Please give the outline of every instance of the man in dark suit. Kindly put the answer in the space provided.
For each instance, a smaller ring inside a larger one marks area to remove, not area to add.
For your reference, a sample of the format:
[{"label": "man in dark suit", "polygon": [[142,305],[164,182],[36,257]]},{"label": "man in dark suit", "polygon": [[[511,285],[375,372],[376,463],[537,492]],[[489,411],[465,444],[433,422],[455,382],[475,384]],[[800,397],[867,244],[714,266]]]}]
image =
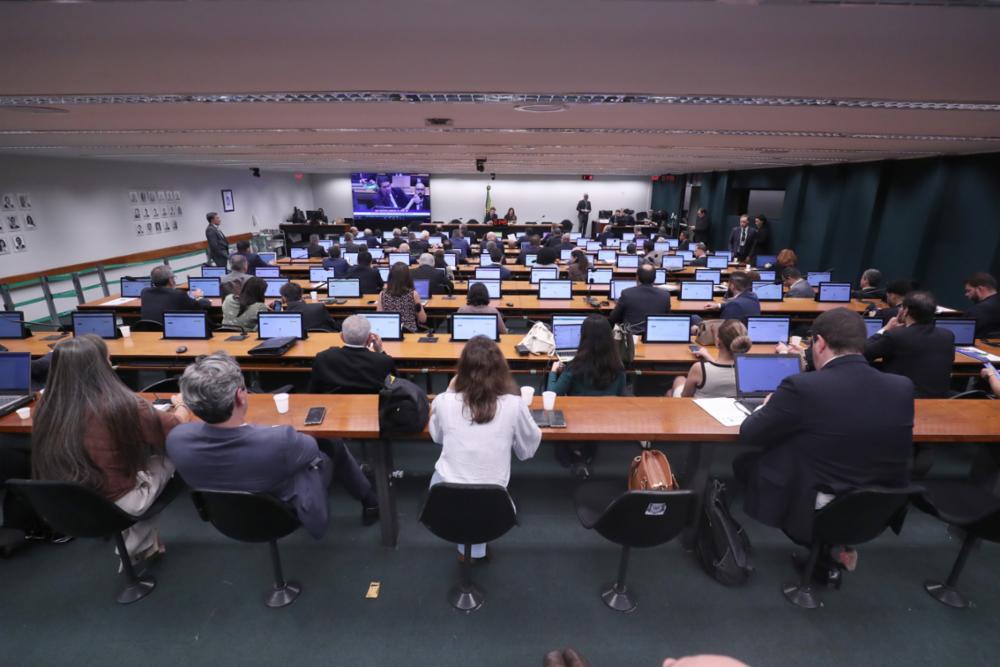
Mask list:
[{"label": "man in dark suit", "polygon": [[319,234],[311,234],[309,237],[309,244],[307,248],[309,258],[325,258],[327,255],[326,249],[319,243]]},{"label": "man in dark suit", "polygon": [[377,269],[371,267],[372,259],[371,254],[366,250],[358,253],[357,264],[349,268],[343,278],[355,278],[359,279],[360,290],[362,294],[377,294],[383,289],[383,281]]},{"label": "man in dark suit", "polygon": [[243,256],[246,260],[247,272],[252,274],[255,268],[270,266],[256,253],[251,251],[251,245],[249,240],[244,239],[236,242],[236,252],[230,256],[230,263],[236,256]]},{"label": "man in dark suit", "polygon": [[329,313],[322,303],[304,303],[303,298],[303,289],[296,283],[289,281],[279,288],[283,303],[283,312],[302,313],[302,324],[305,331],[322,330],[333,332],[339,329],[338,323],[330,317]]},{"label": "man in dark suit", "polygon": [[695,267],[706,267],[708,254],[706,246],[702,242],[695,245],[693,252],[694,259],[688,264]]},{"label": "man in dark suit", "polygon": [[451,237],[451,241],[453,249],[459,252],[459,256],[461,260],[466,260],[469,258],[470,246],[468,239],[464,237],[460,229],[457,228],[452,230]]},{"label": "man in dark suit", "polygon": [[882,359],[881,370],[909,377],[914,385],[916,398],[946,398],[949,394],[952,368],[954,359],[954,334],[947,329],[935,327],[936,301],[931,293],[923,291],[911,291],[904,298],[898,314],[878,333],[869,338],[865,346],[864,355],[871,362]]},{"label": "man in dark suit", "polygon": [[429,295],[453,294],[453,285],[448,280],[444,269],[435,268],[435,259],[433,255],[425,252],[420,255],[418,259],[418,267],[409,270],[413,280],[429,280]]},{"label": "man in dark suit", "polygon": [[699,208],[696,214],[694,225],[694,232],[693,241],[696,242],[706,243],[709,239],[710,223],[710,219],[705,208]]},{"label": "man in dark suit", "polygon": [[362,522],[368,526],[378,519],[376,492],[342,441],[319,439],[297,432],[291,425],[275,427],[246,424],[249,403],[242,372],[235,360],[222,351],[200,358],[186,368],[179,382],[184,403],[201,421],[193,421],[171,430],[165,444],[170,457],[185,481],[194,488],[268,493],[288,504],[309,534],[317,539],[323,536],[328,522],[328,490],[334,478],[362,505]]},{"label": "man in dark suit", "polygon": [[367,243],[358,243],[355,239],[355,235],[351,232],[344,233],[344,246],[342,249],[343,252],[352,253],[359,253],[368,250]]},{"label": "man in dark suit", "polygon": [[740,271],[735,271],[730,275],[729,288],[733,296],[721,304],[714,303],[706,305],[706,309],[718,308],[720,312],[720,319],[736,319],[745,322],[748,317],[760,316],[761,312],[759,299],[751,289],[752,283],[747,273]]},{"label": "man in dark suit", "polygon": [[578,213],[578,231],[583,234],[586,234],[589,218],[592,208],[591,202],[589,200],[589,195],[585,193],[582,199],[577,203],[576,209]]},{"label": "man in dark suit", "polygon": [[340,278],[344,277],[350,266],[346,260],[341,255],[340,247],[337,245],[333,245],[330,250],[327,258],[323,259],[323,268],[328,270],[333,269],[335,278]]},{"label": "man in dark suit", "polygon": [[430,235],[428,231],[424,231],[409,244],[409,252],[413,255],[419,256],[430,251],[430,245],[429,241]]},{"label": "man in dark suit", "polygon": [[382,388],[387,375],[395,373],[395,365],[392,357],[384,353],[380,337],[371,332],[370,322],[362,315],[352,315],[344,320],[341,331],[344,346],[339,348],[332,347],[315,356],[309,386],[309,393],[375,394]]},{"label": "man in dark suit", "polygon": [[866,331],[861,317],[845,308],[837,308],[821,314],[813,323],[812,356],[818,371],[798,374],[786,378],[760,409],[749,415],[739,429],[742,444],[764,447],[762,452],[740,456],[733,464],[738,479],[746,484],[746,513],[765,524],[783,529],[796,543],[809,544],[814,512],[836,495],[864,486],[904,487],[909,481],[914,417],[913,384],[907,377],[880,372],[870,366],[862,355]]},{"label": "man in dark suit", "polygon": [[655,286],[655,266],[644,262],[637,270],[638,285],[624,290],[609,318],[612,324],[626,323],[636,332],[641,332],[645,327],[645,323],[647,315],[661,315],[669,313],[671,309],[670,296],[668,292]]},{"label": "man in dark suit", "polygon": [[406,241],[401,237],[401,232],[399,228],[395,228],[393,231],[393,237],[383,242],[384,246],[393,248],[397,248]]},{"label": "man in dark suit", "polygon": [[370,204],[371,208],[399,209],[407,204],[408,199],[402,190],[398,188],[393,188],[390,180],[386,178],[380,178],[378,184],[378,189]]},{"label": "man in dark suit", "polygon": [[220,231],[221,219],[217,212],[211,212],[205,215],[209,223],[206,229],[206,238],[208,246],[208,256],[210,261],[216,266],[223,267],[227,266],[227,262],[229,255],[229,245],[226,236]]},{"label": "man in dark suit", "polygon": [[209,299],[202,298],[202,291],[197,289],[193,290],[189,294],[177,289],[172,269],[165,265],[159,265],[152,270],[150,276],[152,286],[142,290],[140,298],[141,302],[141,319],[155,321],[163,323],[163,313],[169,311],[206,310],[211,306]]},{"label": "man in dark suit", "polygon": [[908,280],[897,280],[887,284],[886,291],[885,301],[889,304],[888,308],[880,309],[875,313],[875,317],[881,319],[884,325],[897,316],[901,304],[906,294],[915,289],[914,284]]},{"label": "man in dark suit", "polygon": [[997,280],[991,275],[984,272],[976,272],[965,281],[964,289],[966,298],[973,302],[973,307],[966,312],[966,316],[976,319],[976,337],[983,337],[990,333],[1000,332],[1000,297],[997,292]]},{"label": "man in dark suit", "polygon": [[877,269],[871,268],[864,271],[859,281],[859,290],[852,292],[852,298],[867,300],[884,300],[886,297],[886,289],[881,286],[882,280],[882,273]]},{"label": "man in dark suit", "polygon": [[530,236],[526,237],[524,241],[528,244],[524,247],[523,247],[516,259],[516,263],[520,265],[525,265],[526,261],[526,256],[529,254],[537,254],[540,249],[540,236],[536,233],[532,233]]},{"label": "man in dark suit", "polygon": [[738,226],[734,227],[730,234],[729,243],[729,249],[732,253],[733,259],[739,262],[745,261],[752,251],[755,243],[756,231],[749,223],[749,217],[745,214],[740,217]]}]

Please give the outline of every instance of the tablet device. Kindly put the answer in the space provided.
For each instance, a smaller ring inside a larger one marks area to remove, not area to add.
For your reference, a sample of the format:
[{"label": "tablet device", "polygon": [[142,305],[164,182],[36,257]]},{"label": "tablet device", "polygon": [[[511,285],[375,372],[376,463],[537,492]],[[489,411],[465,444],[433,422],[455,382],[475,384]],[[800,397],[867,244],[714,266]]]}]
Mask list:
[{"label": "tablet device", "polygon": [[851,301],[851,283],[820,282],[816,297],[817,302],[832,303],[846,303]]},{"label": "tablet device", "polygon": [[302,339],[306,337],[302,321],[302,313],[293,312],[272,313],[258,312],[258,338],[263,339],[287,337]]},{"label": "tablet device", "polygon": [[303,260],[308,259],[308,249],[304,247],[291,247],[289,250],[291,260]]},{"label": "tablet device", "polygon": [[683,316],[651,315],[646,317],[646,324],[643,336],[643,343],[689,343],[691,338],[691,316]]},{"label": "tablet device", "polygon": [[138,298],[141,296],[142,290],[152,286],[150,278],[140,279],[132,279],[124,277],[120,279],[120,293],[121,297]]},{"label": "tablet device", "polygon": [[277,256],[276,252],[262,252],[258,253],[258,257],[262,259],[266,263],[270,264],[276,262]]},{"label": "tablet device", "polygon": [[636,255],[618,254],[616,261],[616,267],[622,269],[633,269],[638,268],[640,258]]},{"label": "tablet device", "polygon": [[484,268],[475,268],[475,278],[480,279],[486,279],[501,280],[501,271],[499,267],[494,268],[492,267],[488,267]]},{"label": "tablet device", "polygon": [[559,271],[558,267],[550,267],[546,266],[540,267],[536,266],[531,268],[530,277],[530,284],[537,284],[540,279],[559,279]]},{"label": "tablet device", "polygon": [[538,299],[543,300],[568,299],[572,299],[572,282],[569,280],[555,279],[543,279],[538,282]]},{"label": "tablet device", "polygon": [[361,316],[368,320],[371,326],[371,332],[376,334],[384,341],[397,341],[402,339],[401,317],[399,313],[366,313]]},{"label": "tablet device", "polygon": [[223,277],[228,273],[226,267],[214,267],[203,266],[201,270],[201,277],[210,278],[216,277],[219,278]]},{"label": "tablet device", "polygon": [[361,294],[360,285],[360,280],[356,278],[331,278],[327,279],[328,293],[329,298],[360,298]]},{"label": "tablet device", "polygon": [[219,298],[221,295],[221,287],[220,278],[215,278],[191,277],[188,281],[188,290],[200,289],[203,293],[203,296],[207,298]]},{"label": "tablet device", "polygon": [[286,277],[284,278],[264,278],[267,285],[265,297],[276,298],[280,297],[280,288],[290,280]]},{"label": "tablet device", "polygon": [[401,263],[407,266],[411,265],[410,264],[410,257],[409,253],[405,253],[391,252],[388,256],[388,264],[391,266],[397,263]]},{"label": "tablet device", "polygon": [[324,283],[335,277],[335,273],[333,269],[326,269],[319,267],[310,267],[309,272],[309,281],[313,283]]},{"label": "tablet device", "polygon": [[790,317],[747,317],[747,329],[749,337],[754,344],[759,343],[787,343],[789,337]]},{"label": "tablet device", "polygon": [[813,288],[817,288],[822,282],[832,282],[832,277],[831,272],[807,272],[806,279]]},{"label": "tablet device", "polygon": [[93,334],[105,339],[112,339],[120,337],[120,333],[116,325],[115,314],[111,311],[75,311],[72,315],[73,332],[75,337],[87,334]]},{"label": "tablet device", "polygon": [[696,269],[695,274],[695,281],[710,281],[716,285],[721,284],[721,271],[712,269]]},{"label": "tablet device", "polygon": [[954,344],[958,346],[971,346],[975,344],[975,337],[976,319],[947,318],[935,318],[934,322],[936,327],[951,331],[954,335]]},{"label": "tablet device", "polygon": [[680,281],[680,288],[679,299],[683,301],[712,301],[713,297],[714,283],[709,281]]},{"label": "tablet device", "polygon": [[665,284],[667,279],[667,271],[664,269],[656,269],[654,276],[654,285],[660,285]]},{"label": "tablet device", "polygon": [[257,267],[253,270],[256,277],[267,278],[276,278],[280,277],[280,267],[269,267]]},{"label": "tablet device", "polygon": [[613,279],[610,284],[609,298],[612,300],[617,300],[620,298],[623,291],[629,288],[637,286],[637,282],[633,280]]},{"label": "tablet device", "polygon": [[596,269],[590,268],[587,273],[587,278],[588,284],[610,284],[613,277],[613,271],[610,269]]},{"label": "tablet device", "polygon": [[667,270],[680,270],[684,268],[684,261],[683,257],[672,255],[663,255],[661,258],[661,267]]},{"label": "tablet device", "polygon": [[452,341],[461,342],[467,341],[476,336],[484,336],[495,341],[499,342],[499,329],[497,316],[492,314],[457,314],[452,315]]},{"label": "tablet device", "polygon": [[759,301],[778,302],[783,301],[784,294],[782,284],[766,281],[752,281],[752,292],[757,295]]},{"label": "tablet device", "polygon": [[211,337],[208,326],[206,313],[197,311],[184,311],[180,312],[163,312],[163,339],[169,340],[176,339],[207,339]]},{"label": "tablet device", "polygon": [[26,337],[27,328],[24,325],[24,315],[22,311],[0,311],[0,339],[21,339]]}]

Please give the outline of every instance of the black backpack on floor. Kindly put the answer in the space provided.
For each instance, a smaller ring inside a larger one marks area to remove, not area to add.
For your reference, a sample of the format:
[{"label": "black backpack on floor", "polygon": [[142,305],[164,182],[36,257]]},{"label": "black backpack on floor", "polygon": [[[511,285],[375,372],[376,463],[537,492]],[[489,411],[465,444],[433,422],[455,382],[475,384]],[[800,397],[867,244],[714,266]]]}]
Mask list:
[{"label": "black backpack on floor", "polygon": [[429,421],[430,406],[426,393],[411,381],[389,375],[379,393],[379,418],[380,432],[383,437],[415,434],[421,432]]},{"label": "black backpack on floor", "polygon": [[701,565],[708,574],[721,583],[728,586],[742,585],[747,582],[753,569],[751,559],[752,549],[748,536],[743,528],[733,517],[730,511],[724,483],[714,478],[710,480],[704,503],[695,550]]}]

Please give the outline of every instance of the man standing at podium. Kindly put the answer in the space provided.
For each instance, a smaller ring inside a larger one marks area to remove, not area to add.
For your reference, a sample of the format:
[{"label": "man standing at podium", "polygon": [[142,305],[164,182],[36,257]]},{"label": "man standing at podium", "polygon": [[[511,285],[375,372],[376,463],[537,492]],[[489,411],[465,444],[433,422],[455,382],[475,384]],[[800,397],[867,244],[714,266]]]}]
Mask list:
[{"label": "man standing at podium", "polygon": [[591,204],[589,200],[589,195],[585,193],[582,198],[578,203],[576,209],[578,213],[579,228],[578,231],[582,234],[586,235],[588,221],[591,210]]}]

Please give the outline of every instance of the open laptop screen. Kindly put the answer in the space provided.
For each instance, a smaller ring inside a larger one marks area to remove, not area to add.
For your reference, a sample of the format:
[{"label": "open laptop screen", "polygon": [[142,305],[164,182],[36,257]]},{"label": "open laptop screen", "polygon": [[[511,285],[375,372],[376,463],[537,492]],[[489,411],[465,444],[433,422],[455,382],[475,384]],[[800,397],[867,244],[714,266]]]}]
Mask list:
[{"label": "open laptop screen", "polygon": [[735,372],[737,384],[737,391],[740,396],[762,396],[775,391],[783,379],[800,372],[800,359],[798,355],[736,355],[735,360]]},{"label": "open laptop screen", "polygon": [[204,339],[209,337],[206,312],[186,311],[184,312],[164,312],[163,316],[164,334],[163,339]]},{"label": "open laptop screen", "polygon": [[635,240],[636,234],[633,232],[622,232],[622,241],[626,242],[630,242]]},{"label": "open laptop screen", "polygon": [[868,337],[875,335],[884,325],[880,318],[865,318],[864,321],[866,328],[866,332]]},{"label": "open laptop screen", "polygon": [[613,277],[613,271],[610,269],[588,269],[588,284],[610,284]]},{"label": "open laptop screen", "polygon": [[487,267],[475,268],[475,278],[480,279],[492,279],[499,280],[501,276],[500,268]]},{"label": "open laptop screen", "polygon": [[377,261],[383,259],[385,256],[385,251],[381,248],[370,248],[366,251],[371,255],[373,261]]},{"label": "open laptop screen", "polygon": [[409,253],[399,253],[393,252],[389,253],[388,260],[388,264],[391,266],[397,263],[401,263],[405,265],[409,266],[410,262],[410,257]]},{"label": "open laptop screen", "polygon": [[188,281],[188,289],[193,290],[198,289],[202,291],[204,297],[209,298],[218,298],[221,294],[220,278],[199,278],[191,277]]},{"label": "open laptop screen", "polygon": [[716,257],[721,257],[726,258],[727,262],[732,260],[732,251],[715,251],[710,255]]},{"label": "open laptop screen", "polygon": [[647,316],[645,331],[643,335],[643,341],[647,343],[689,343],[691,338],[690,327],[691,316],[652,316]]},{"label": "open laptop screen", "polygon": [[482,253],[479,258],[480,266],[483,267],[488,267],[493,266],[496,264],[488,253]]},{"label": "open laptop screen", "polygon": [[258,257],[268,264],[275,262],[277,258],[277,254],[274,252],[262,252],[258,253]]},{"label": "open laptop screen", "polygon": [[287,278],[264,278],[267,285],[265,296],[271,298],[275,298],[280,297],[280,288],[290,280]]},{"label": "open laptop screen", "polygon": [[444,261],[446,266],[453,268],[457,266],[458,256],[455,252],[446,252],[443,256]]},{"label": "open laptop screen", "polygon": [[959,345],[966,346],[975,344],[975,333],[976,321],[973,319],[943,318],[935,318],[935,327],[950,330],[954,335],[954,341],[955,345]]},{"label": "open laptop screen", "polygon": [[530,283],[537,284],[540,279],[559,279],[559,269],[556,267],[536,267],[531,267],[530,278]]},{"label": "open laptop screen", "polygon": [[774,282],[776,279],[776,270],[759,270],[758,272],[761,281],[769,281]]},{"label": "open laptop screen", "polygon": [[143,279],[131,279],[122,277],[120,280],[120,293],[122,297],[127,297],[136,298],[141,296],[142,290],[151,286],[151,281],[149,278]]},{"label": "open laptop screen", "polygon": [[691,300],[700,300],[709,301],[713,300],[714,283],[707,281],[680,281],[680,300],[690,301]]},{"label": "open laptop screen", "polygon": [[302,313],[273,313],[259,312],[258,317],[258,331],[260,339],[266,339],[282,337],[288,337],[303,338]]},{"label": "open laptop screen", "polygon": [[787,343],[789,335],[790,319],[787,317],[749,317],[747,323],[748,335],[753,343]]},{"label": "open laptop screen", "polygon": [[343,252],[342,256],[349,266],[353,266],[357,265],[358,258],[359,252]]},{"label": "open laptop screen", "polygon": [[308,259],[308,249],[303,247],[292,247],[289,250],[291,260],[295,260]]},{"label": "open laptop screen", "polygon": [[561,280],[543,279],[538,282],[538,299],[572,299],[572,282],[568,280]]},{"label": "open laptop screen", "polygon": [[93,334],[106,339],[112,339],[116,337],[116,333],[115,316],[113,312],[93,311],[84,312],[78,311],[72,314],[74,336],[80,336],[86,334]]},{"label": "open laptop screen", "polygon": [[331,239],[320,239],[318,242],[321,247],[328,252],[335,242]]},{"label": "open laptop screen", "polygon": [[560,261],[569,261],[572,259],[572,255],[573,249],[560,249]]},{"label": "open laptop screen", "polygon": [[807,281],[813,288],[817,288],[822,282],[831,282],[832,278],[831,272],[807,272],[806,277]]},{"label": "open laptop screen", "polygon": [[783,301],[783,286],[777,283],[766,281],[752,281],[752,289],[760,301]]},{"label": "open laptop screen", "polygon": [[430,298],[430,279],[417,279],[413,281],[415,290],[418,294],[420,299],[425,301]]},{"label": "open laptop screen", "polygon": [[272,267],[257,267],[253,270],[256,277],[267,278],[276,278],[280,277],[280,267]]},{"label": "open laptop screen", "polygon": [[637,268],[639,263],[639,257],[636,255],[621,254],[617,256],[617,268]]},{"label": "open laptop screen", "polygon": [[756,255],[756,267],[760,268],[764,268],[770,265],[772,266],[776,263],[777,259],[777,255]]},{"label": "open laptop screen", "polygon": [[581,325],[586,318],[586,315],[553,315],[552,322],[553,327],[560,325],[570,324]]},{"label": "open laptop screen", "polygon": [[851,298],[851,285],[848,283],[840,283],[824,282],[819,285],[817,297],[818,302],[849,302]]},{"label": "open laptop screen", "polygon": [[693,251],[684,251],[678,250],[674,252],[676,256],[682,257],[685,262],[689,262],[693,260],[694,256]]},{"label": "open laptop screen", "polygon": [[695,280],[700,281],[710,281],[716,284],[721,284],[721,271],[709,269],[696,269],[695,274]]},{"label": "open laptop screen", "polygon": [[553,324],[553,331],[556,350],[576,350],[579,346],[581,334],[582,323],[565,323],[561,324]]},{"label": "open laptop screen", "polygon": [[24,316],[22,311],[0,311],[0,339],[21,339],[24,335]]},{"label": "open laptop screen", "polygon": [[654,244],[654,251],[659,252],[664,252],[669,251],[670,247],[670,243],[667,241],[655,241]]},{"label": "open laptop screen", "polygon": [[706,267],[709,269],[724,269],[728,267],[729,261],[728,257],[710,256],[706,258]]},{"label": "open laptop screen", "polygon": [[656,269],[654,276],[654,284],[659,285],[665,284],[667,280],[667,271],[664,269]]},{"label": "open laptop screen", "polygon": [[616,279],[611,281],[610,286],[610,297],[612,300],[616,300],[620,298],[623,291],[629,288],[637,286],[637,282],[633,280],[622,280]]},{"label": "open laptop screen", "polygon": [[457,314],[452,315],[452,341],[467,341],[476,336],[482,335],[495,341],[499,340],[497,319],[496,315],[468,314]]},{"label": "open laptop screen", "polygon": [[684,260],[682,257],[674,255],[664,255],[661,259],[661,264],[662,268],[670,270],[679,270],[684,268]]},{"label": "open laptop screen", "polygon": [[597,251],[597,257],[598,261],[606,262],[611,263],[615,262],[617,256],[617,252],[612,249],[607,250],[603,249]]},{"label": "open laptop screen", "polygon": [[389,274],[391,269],[387,267],[379,267],[378,270],[380,276],[383,282],[388,282],[389,278]]},{"label": "open laptop screen", "polygon": [[330,279],[335,277],[335,273],[333,269],[327,269],[315,267],[310,267],[309,278],[310,282],[319,283],[325,282]]},{"label": "open laptop screen", "polygon": [[31,353],[0,353],[0,394],[15,395],[25,395],[30,393],[30,371]]},{"label": "open laptop screen", "polygon": [[201,277],[208,278],[219,278],[224,277],[227,273],[227,269],[224,267],[201,267]]},{"label": "open laptop screen", "polygon": [[328,292],[328,296],[332,298],[358,298],[361,296],[360,285],[360,280],[356,278],[346,279],[341,279],[331,278],[327,280]]},{"label": "open laptop screen", "polygon": [[362,316],[368,320],[371,326],[371,332],[379,336],[381,339],[386,341],[402,339],[401,318],[399,313],[366,313]]},{"label": "open laptop screen", "polygon": [[477,278],[469,281],[469,285],[470,289],[473,284],[480,283],[486,287],[490,299],[501,299],[501,280],[498,278],[494,279],[490,278]]}]

